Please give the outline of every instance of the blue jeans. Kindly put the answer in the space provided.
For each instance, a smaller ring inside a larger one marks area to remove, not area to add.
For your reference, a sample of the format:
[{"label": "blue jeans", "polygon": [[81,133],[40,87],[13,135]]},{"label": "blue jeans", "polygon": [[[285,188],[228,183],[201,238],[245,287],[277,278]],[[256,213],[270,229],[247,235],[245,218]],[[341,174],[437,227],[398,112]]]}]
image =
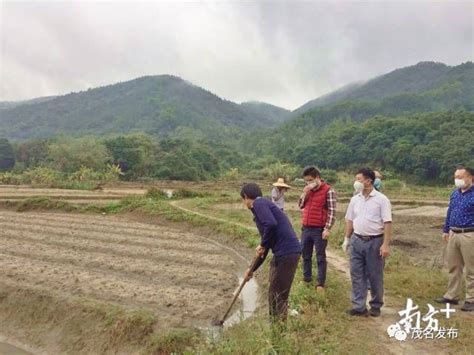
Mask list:
[{"label": "blue jeans", "polygon": [[367,241],[359,238],[353,234],[350,240],[350,267],[352,286],[352,299],[353,309],[363,312],[366,308],[366,303],[368,292],[368,280],[370,283],[370,290],[372,298],[369,303],[371,307],[377,308],[381,308],[383,304],[383,280],[384,258],[380,256],[380,248],[383,242],[383,237],[378,238]]},{"label": "blue jeans", "polygon": [[318,273],[317,284],[323,286],[325,285],[327,268],[326,253],[326,249],[328,241],[322,239],[323,228],[307,228],[303,227],[301,240],[302,244],[303,272],[304,280],[308,282],[312,280],[312,263],[313,247],[316,251],[316,257],[318,269]]}]

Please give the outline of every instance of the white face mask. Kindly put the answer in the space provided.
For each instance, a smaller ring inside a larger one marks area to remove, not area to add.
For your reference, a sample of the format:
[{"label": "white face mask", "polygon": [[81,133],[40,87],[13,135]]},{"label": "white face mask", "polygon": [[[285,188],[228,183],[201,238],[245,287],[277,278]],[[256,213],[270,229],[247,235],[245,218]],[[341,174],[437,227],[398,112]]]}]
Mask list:
[{"label": "white face mask", "polygon": [[363,183],[359,182],[360,181],[355,181],[353,186],[354,188],[357,193],[361,192],[364,188],[364,187]]},{"label": "white face mask", "polygon": [[316,179],[315,180],[309,181],[305,181],[306,186],[310,186],[311,188],[312,189],[313,189],[319,186],[320,185],[320,181]]},{"label": "white face mask", "polygon": [[466,185],[464,180],[462,179],[456,179],[455,178],[454,183],[457,189],[458,188],[464,188],[465,186]]}]

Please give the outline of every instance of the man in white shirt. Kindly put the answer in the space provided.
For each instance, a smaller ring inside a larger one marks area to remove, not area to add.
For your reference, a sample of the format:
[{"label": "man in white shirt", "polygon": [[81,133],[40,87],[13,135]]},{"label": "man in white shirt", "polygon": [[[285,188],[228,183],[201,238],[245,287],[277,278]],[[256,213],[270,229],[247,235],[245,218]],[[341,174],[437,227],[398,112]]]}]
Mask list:
[{"label": "man in white shirt", "polygon": [[[357,172],[354,187],[357,193],[352,197],[345,216],[346,221],[345,240],[343,246],[344,251],[349,249],[352,287],[352,309],[347,312],[353,316],[365,316],[370,315],[376,317],[380,316],[380,309],[383,304],[383,280],[384,258],[388,256],[390,252],[389,244],[392,232],[392,222],[391,205],[389,199],[383,194],[374,189],[375,174],[371,169],[363,168]],[[371,291],[370,310],[368,311],[366,305],[368,290],[367,280],[370,280]]]}]

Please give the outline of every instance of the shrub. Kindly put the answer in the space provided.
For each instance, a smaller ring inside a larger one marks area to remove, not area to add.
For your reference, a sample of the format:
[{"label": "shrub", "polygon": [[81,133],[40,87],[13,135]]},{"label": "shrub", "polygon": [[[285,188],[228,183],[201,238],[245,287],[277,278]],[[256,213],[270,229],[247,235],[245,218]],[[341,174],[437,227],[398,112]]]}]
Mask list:
[{"label": "shrub", "polygon": [[200,192],[197,192],[185,189],[179,189],[174,192],[172,197],[176,199],[193,198],[200,197],[204,197],[209,196],[209,194]]},{"label": "shrub", "polygon": [[383,181],[382,185],[384,188],[391,189],[400,189],[404,187],[404,183],[397,179],[389,179],[391,180],[387,180]]},{"label": "shrub", "polygon": [[44,185],[50,187],[56,185],[62,181],[64,177],[61,173],[57,171],[47,167],[38,167],[26,171],[21,175],[20,182],[23,183],[37,185]]},{"label": "shrub", "polygon": [[146,196],[147,198],[158,199],[167,199],[168,197],[168,196],[165,192],[160,189],[153,187],[147,190]]},{"label": "shrub", "polygon": [[330,169],[325,169],[321,170],[321,175],[324,180],[330,184],[334,185],[340,181],[338,176],[337,171]]},{"label": "shrub", "polygon": [[234,181],[238,180],[242,178],[242,174],[240,172],[238,168],[230,168],[230,169],[221,174],[220,179],[224,180],[225,181]]},{"label": "shrub", "polygon": [[290,164],[278,162],[267,166],[261,172],[262,177],[273,181],[279,178],[283,178],[287,181],[292,181],[296,178],[301,176],[302,169],[298,166]]},{"label": "shrub", "polygon": [[0,171],[0,184],[6,184],[17,185],[21,183],[20,175],[16,174],[12,172],[5,172],[1,173]]}]

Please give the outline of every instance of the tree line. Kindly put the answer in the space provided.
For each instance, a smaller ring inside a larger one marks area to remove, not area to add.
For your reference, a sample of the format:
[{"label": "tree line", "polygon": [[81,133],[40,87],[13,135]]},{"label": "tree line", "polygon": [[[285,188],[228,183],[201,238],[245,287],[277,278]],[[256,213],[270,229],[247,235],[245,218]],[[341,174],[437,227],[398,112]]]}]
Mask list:
[{"label": "tree line", "polygon": [[64,174],[73,174],[84,169],[95,171],[110,171],[111,166],[117,167],[121,180],[153,179],[202,180],[248,176],[259,178],[284,173],[290,178],[296,177],[300,169],[307,165],[316,165],[323,169],[348,171],[364,165],[390,172],[392,176],[398,176],[423,184],[445,184],[451,181],[453,169],[458,164],[474,166],[472,135],[474,131],[474,113],[465,111],[447,111],[431,113],[422,113],[393,117],[375,116],[362,122],[342,117],[324,125],[285,125],[277,129],[257,132],[222,143],[214,143],[189,137],[165,139],[145,134],[133,134],[102,138],[92,136],[76,138],[61,136],[50,139],[41,139],[13,142],[0,138],[0,171],[10,171],[20,173],[40,167],[45,167]]}]

